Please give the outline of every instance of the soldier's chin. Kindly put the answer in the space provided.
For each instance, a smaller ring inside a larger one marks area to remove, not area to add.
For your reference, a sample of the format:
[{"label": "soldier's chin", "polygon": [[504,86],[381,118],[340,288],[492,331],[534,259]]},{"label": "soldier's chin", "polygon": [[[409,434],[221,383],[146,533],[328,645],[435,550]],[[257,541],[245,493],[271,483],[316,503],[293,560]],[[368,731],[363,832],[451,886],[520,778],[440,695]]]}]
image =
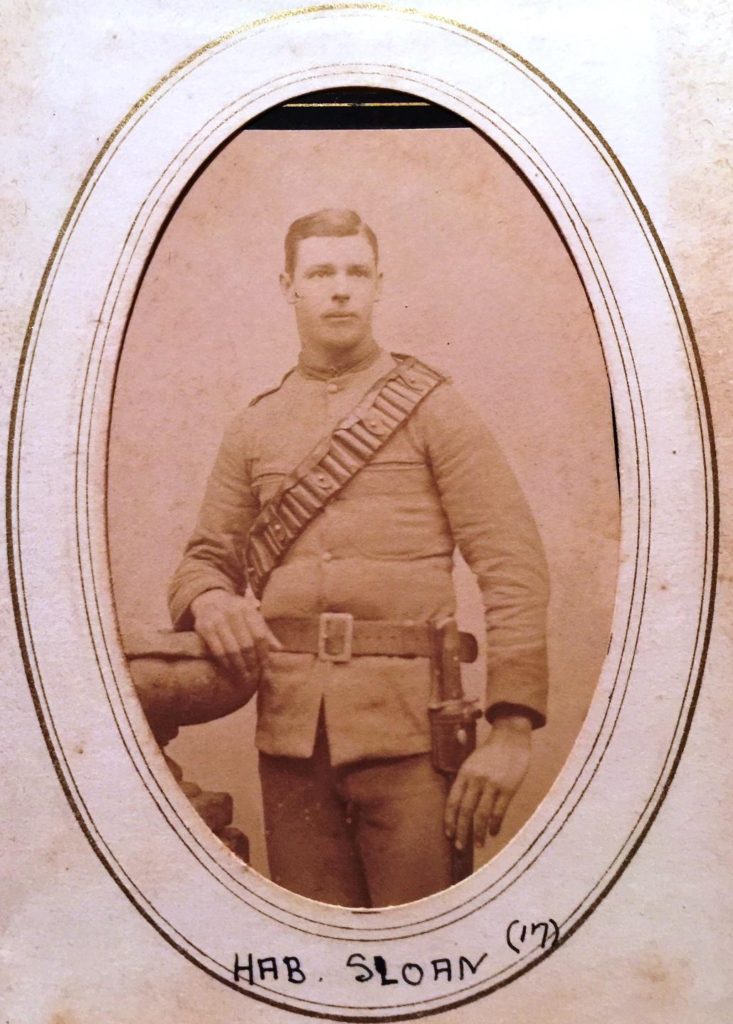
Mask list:
[{"label": "soldier's chin", "polygon": [[351,320],[339,321],[331,320],[327,321],[327,334],[328,340],[331,344],[346,347],[350,347],[359,343],[363,336],[363,330],[361,322],[356,319]]}]

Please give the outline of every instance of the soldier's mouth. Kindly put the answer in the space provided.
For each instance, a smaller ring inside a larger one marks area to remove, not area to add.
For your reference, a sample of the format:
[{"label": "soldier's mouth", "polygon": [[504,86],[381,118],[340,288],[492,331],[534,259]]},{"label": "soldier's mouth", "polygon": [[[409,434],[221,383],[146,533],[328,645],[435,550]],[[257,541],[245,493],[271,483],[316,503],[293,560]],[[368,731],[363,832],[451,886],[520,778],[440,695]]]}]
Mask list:
[{"label": "soldier's mouth", "polygon": [[326,319],[339,321],[356,319],[356,314],[347,312],[333,312],[324,314],[324,318]]}]

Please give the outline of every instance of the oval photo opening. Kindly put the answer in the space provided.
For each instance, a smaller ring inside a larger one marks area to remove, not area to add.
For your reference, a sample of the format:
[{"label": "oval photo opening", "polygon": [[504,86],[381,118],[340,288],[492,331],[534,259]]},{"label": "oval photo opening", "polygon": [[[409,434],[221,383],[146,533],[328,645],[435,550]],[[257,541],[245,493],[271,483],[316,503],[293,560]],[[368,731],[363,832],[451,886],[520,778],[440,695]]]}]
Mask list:
[{"label": "oval photo opening", "polygon": [[152,730],[182,788],[213,832],[242,860],[286,889],[327,903],[369,908],[404,903],[447,888],[498,853],[526,823],[558,776],[582,725],[608,648],[619,558],[619,491],[610,386],[592,310],[565,242],[533,189],[501,152],[464,120],[418,97],[372,89],[344,89],[300,97],[251,121],[206,162],[168,218],[140,282],[117,369],[109,449],[107,510],[114,599],[132,677]]}]

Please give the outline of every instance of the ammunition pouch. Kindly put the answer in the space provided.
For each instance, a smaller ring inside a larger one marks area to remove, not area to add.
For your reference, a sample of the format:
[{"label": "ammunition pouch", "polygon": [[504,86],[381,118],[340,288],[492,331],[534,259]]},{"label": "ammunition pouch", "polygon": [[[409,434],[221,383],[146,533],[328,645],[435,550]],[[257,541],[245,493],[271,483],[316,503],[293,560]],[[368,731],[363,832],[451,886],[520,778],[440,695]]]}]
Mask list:
[{"label": "ammunition pouch", "polygon": [[436,771],[449,775],[455,775],[466,758],[475,748],[477,720],[482,716],[480,710],[475,706],[476,702],[463,699],[456,699],[429,704],[428,708],[431,737],[432,764]]}]

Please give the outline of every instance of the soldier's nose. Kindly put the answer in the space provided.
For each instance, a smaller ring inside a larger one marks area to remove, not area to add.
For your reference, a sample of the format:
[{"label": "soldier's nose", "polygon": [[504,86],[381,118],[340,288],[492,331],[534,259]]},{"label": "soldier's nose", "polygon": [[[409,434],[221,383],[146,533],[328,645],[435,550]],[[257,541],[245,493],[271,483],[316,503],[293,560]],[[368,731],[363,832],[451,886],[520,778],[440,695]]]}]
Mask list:
[{"label": "soldier's nose", "polygon": [[347,297],[350,291],[347,279],[345,278],[337,278],[334,282],[333,289],[334,287],[334,296],[343,297]]}]

